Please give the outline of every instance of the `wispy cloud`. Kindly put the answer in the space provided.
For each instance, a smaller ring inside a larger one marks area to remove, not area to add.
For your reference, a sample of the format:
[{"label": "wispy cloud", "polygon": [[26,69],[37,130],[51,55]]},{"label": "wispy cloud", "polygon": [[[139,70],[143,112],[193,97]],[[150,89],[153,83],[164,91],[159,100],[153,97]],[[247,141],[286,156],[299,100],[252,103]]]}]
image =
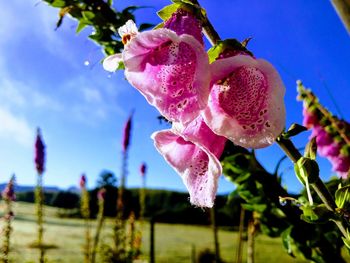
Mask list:
[{"label": "wispy cloud", "polygon": [[28,147],[32,144],[33,136],[32,129],[28,123],[23,117],[17,116],[12,113],[6,109],[0,107],[0,137],[12,140],[18,143],[23,146]]}]

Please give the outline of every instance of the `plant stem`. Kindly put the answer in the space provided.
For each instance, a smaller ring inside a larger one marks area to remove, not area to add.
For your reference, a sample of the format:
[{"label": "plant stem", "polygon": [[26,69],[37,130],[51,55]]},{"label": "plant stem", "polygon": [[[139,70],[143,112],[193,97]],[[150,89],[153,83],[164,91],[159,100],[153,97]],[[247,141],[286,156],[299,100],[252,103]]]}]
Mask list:
[{"label": "plant stem", "polygon": [[[331,212],[336,213],[336,209],[337,207],[335,202],[333,198],[325,185],[322,180],[318,177],[314,183],[310,184],[321,200],[324,203],[328,210],[333,211]],[[288,139],[282,138],[281,136],[276,139],[276,141],[281,148],[292,161],[294,163],[296,163],[302,156],[291,141]],[[347,233],[346,228],[342,220],[333,220],[338,227],[341,232],[344,236],[345,237],[347,237]]]},{"label": "plant stem", "polygon": [[[202,26],[206,37],[210,42],[213,46],[220,40],[220,36],[219,35],[209,20],[205,14],[205,16],[203,15],[202,19],[203,23]],[[199,7],[200,7],[200,5],[198,1],[196,0],[190,0],[191,2]]]},{"label": "plant stem", "polygon": [[347,30],[350,35],[350,2],[347,0],[331,0],[331,2]]}]

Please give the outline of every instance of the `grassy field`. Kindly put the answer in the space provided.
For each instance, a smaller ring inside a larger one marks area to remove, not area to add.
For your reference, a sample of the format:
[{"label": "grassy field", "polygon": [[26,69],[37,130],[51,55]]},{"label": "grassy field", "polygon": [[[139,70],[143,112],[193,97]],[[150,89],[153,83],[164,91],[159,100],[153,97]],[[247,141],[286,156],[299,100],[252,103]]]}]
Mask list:
[{"label": "grassy field", "polygon": [[[193,248],[198,252],[206,248],[213,249],[212,232],[209,227],[201,226],[175,225],[157,223],[155,227],[156,232],[155,236],[156,262],[191,262],[191,255]],[[83,262],[82,248],[84,241],[84,230],[82,220],[74,219],[61,219],[56,217],[57,209],[46,206],[45,210],[46,218],[44,239],[46,244],[52,245],[56,247],[48,250],[46,255],[50,262],[70,262],[78,263]],[[22,203],[16,203],[15,208],[16,218],[13,224],[12,249],[11,255],[14,261],[12,262],[38,262],[38,251],[28,247],[36,239],[35,208],[32,204]],[[281,262],[285,263],[292,262],[305,262],[307,261],[296,260],[288,256],[283,250],[280,239],[274,239],[259,235],[256,239],[256,262]],[[222,258],[225,262],[234,262],[237,243],[237,233],[223,230],[219,230],[220,250]],[[147,259],[149,251],[149,226],[146,222],[143,226],[143,250],[144,258]],[[109,242],[110,236],[111,222],[106,222],[102,237],[104,242]]]}]

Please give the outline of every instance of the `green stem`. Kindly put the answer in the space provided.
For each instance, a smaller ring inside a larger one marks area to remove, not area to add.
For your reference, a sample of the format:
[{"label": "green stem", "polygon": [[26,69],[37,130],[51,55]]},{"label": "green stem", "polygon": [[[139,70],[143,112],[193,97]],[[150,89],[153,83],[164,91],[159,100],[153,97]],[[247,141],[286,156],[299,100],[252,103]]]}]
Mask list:
[{"label": "green stem", "polygon": [[[210,42],[213,46],[220,40],[220,36],[219,35],[209,20],[206,15],[204,16],[201,19],[203,23],[202,25],[204,32],[205,35]],[[198,1],[196,0],[191,0],[191,2],[199,7],[200,7],[200,5]]]},{"label": "green stem", "polygon": [[331,0],[331,2],[347,30],[350,35],[350,2],[347,0]]},{"label": "green stem", "polygon": [[[331,212],[336,213],[336,209],[337,207],[335,202],[332,196],[327,188],[321,179],[318,177],[314,183],[310,184],[321,200],[324,203],[328,210],[333,211]],[[281,136],[276,139],[276,141],[280,147],[292,161],[294,163],[296,163],[302,156],[291,141],[288,139],[282,138]],[[347,237],[347,233],[346,229],[347,229],[343,221],[341,220],[333,220],[341,232],[344,236],[345,237]]]}]

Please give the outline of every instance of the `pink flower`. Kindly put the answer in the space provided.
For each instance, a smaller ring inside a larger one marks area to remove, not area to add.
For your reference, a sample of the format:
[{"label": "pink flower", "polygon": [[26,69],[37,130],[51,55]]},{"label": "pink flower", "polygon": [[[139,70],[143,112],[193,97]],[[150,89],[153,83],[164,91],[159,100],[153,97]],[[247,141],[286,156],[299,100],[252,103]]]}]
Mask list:
[{"label": "pink flower", "polygon": [[185,34],[191,35],[203,45],[204,45],[202,31],[202,26],[200,21],[191,13],[181,8],[180,8],[172,14],[172,15],[164,24],[164,28],[167,28],[175,32],[180,36],[180,35]]},{"label": "pink flower", "polygon": [[152,135],[157,150],[162,154],[165,159],[177,172],[181,177],[190,194],[190,202],[195,205],[201,207],[211,207],[213,206],[217,188],[218,179],[222,172],[222,167],[218,159],[221,155],[225,145],[226,139],[213,133],[204,122],[202,117],[198,117],[186,127],[179,128],[175,126],[173,129],[156,132]]},{"label": "pink flower", "polygon": [[339,155],[341,156],[331,157],[330,160],[332,164],[332,170],[336,172],[337,172],[338,175],[345,179],[347,179],[349,174],[350,166],[350,160],[349,156],[345,156]]},{"label": "pink flower", "polygon": [[226,137],[236,144],[244,147],[259,148],[265,147],[273,143],[275,139],[283,130],[285,123],[285,109],[283,100],[285,89],[280,77],[271,64],[264,60],[260,59],[255,59],[250,56],[244,55],[238,55],[233,57],[220,59],[211,64],[212,78],[212,87],[209,99],[208,106],[204,111],[204,119],[208,126],[217,134]]},{"label": "pink flower", "polygon": [[35,159],[34,159],[37,171],[40,176],[44,171],[45,153],[45,146],[42,139],[40,130],[38,127],[37,131],[37,135],[35,145]]},{"label": "pink flower", "polygon": [[14,201],[16,200],[16,196],[14,188],[15,182],[15,176],[13,175],[5,188],[2,192],[1,194],[3,199],[6,200],[10,201]]},{"label": "pink flower", "polygon": [[180,122],[187,124],[197,117],[200,111],[206,106],[209,93],[209,85],[210,77],[208,57],[202,45],[192,36],[185,34],[179,36],[174,32],[168,29],[159,29],[138,34],[125,48],[123,54],[123,58],[125,66],[125,75],[129,82],[144,95],[148,102],[157,108],[161,114],[169,120],[175,122]]},{"label": "pink flower", "polygon": [[106,193],[106,189],[104,188],[102,188],[98,190],[97,197],[99,201],[104,201],[105,199]]},{"label": "pink flower", "polygon": [[304,115],[303,122],[303,126],[307,127],[309,129],[317,125],[319,125],[319,121],[316,115],[315,114],[310,112],[304,107],[303,110],[303,117]]}]

